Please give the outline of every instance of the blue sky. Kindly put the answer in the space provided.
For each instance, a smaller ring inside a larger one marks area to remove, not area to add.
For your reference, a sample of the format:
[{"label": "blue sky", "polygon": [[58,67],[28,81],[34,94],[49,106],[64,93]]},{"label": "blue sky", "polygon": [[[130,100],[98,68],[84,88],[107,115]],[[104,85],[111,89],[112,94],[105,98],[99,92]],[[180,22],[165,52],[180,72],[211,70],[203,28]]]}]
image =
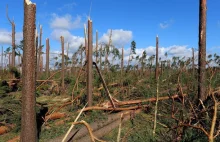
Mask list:
[{"label": "blue sky", "polygon": [[[198,48],[199,0],[92,0],[92,4],[90,16],[93,22],[93,33],[95,37],[95,30],[99,30],[99,36],[100,42],[107,42],[108,39],[109,29],[113,29],[112,41],[119,49],[123,46],[128,49],[132,40],[136,41],[139,55],[146,49],[148,55],[154,54],[155,42],[156,35],[159,35],[161,56],[163,56],[165,52],[170,52],[170,55],[191,56],[190,49],[192,47]],[[91,0],[67,0],[63,1],[57,0],[33,0],[31,1],[37,5],[37,24],[39,23],[43,25],[43,44],[45,44],[45,39],[50,37],[52,51],[60,52],[59,36],[64,35],[65,40],[69,42],[73,53],[83,40],[84,35],[83,26],[87,19],[90,10]],[[10,34],[11,30],[11,26],[7,20],[5,14],[6,5],[8,4],[9,9],[9,17],[13,18],[16,24],[17,40],[22,39],[23,13],[23,0],[2,0],[0,3],[0,46],[7,47],[10,40],[6,34]],[[220,12],[219,8],[220,4],[220,0],[207,0],[207,53],[220,53]],[[125,51],[128,55],[129,50]]]}]

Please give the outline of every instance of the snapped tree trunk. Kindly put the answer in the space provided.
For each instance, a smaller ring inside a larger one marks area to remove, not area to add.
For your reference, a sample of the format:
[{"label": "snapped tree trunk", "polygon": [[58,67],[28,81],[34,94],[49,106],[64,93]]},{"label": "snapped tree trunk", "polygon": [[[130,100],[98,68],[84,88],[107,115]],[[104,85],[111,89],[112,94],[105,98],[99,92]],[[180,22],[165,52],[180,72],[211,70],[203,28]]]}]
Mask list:
[{"label": "snapped tree trunk", "polygon": [[93,45],[92,40],[93,42],[92,37],[92,21],[90,20],[88,20],[88,51],[87,66],[87,94],[88,106],[92,106],[92,87],[93,89],[92,84],[92,74],[93,76],[92,67],[93,63],[92,59]]},{"label": "snapped tree trunk", "polygon": [[37,78],[39,78],[41,73],[40,72],[40,66],[41,62],[40,64],[41,57],[42,47],[42,25],[40,25],[40,33],[39,42],[38,53],[37,66]]},{"label": "snapped tree trunk", "polygon": [[23,35],[24,39],[23,60],[22,73],[23,71],[22,80],[22,106],[21,127],[21,141],[24,142],[36,142],[37,140],[37,131],[36,133],[37,128],[36,124],[36,120],[35,103],[36,105],[35,88],[36,90],[35,83],[36,78],[35,75],[35,32],[36,24],[35,26],[36,16],[36,5],[31,3],[29,0],[24,0],[24,16]]},{"label": "snapped tree trunk", "polygon": [[199,81],[198,88],[198,98],[202,100],[202,101],[206,99],[206,88],[205,84],[206,80],[206,74],[205,76],[206,70],[206,0],[200,0],[199,11],[199,64],[198,62],[199,68],[199,74],[198,83]]},{"label": "snapped tree trunk", "polygon": [[46,41],[46,76],[48,79],[49,75],[49,57],[50,47],[49,42],[49,38],[47,38]]},{"label": "snapped tree trunk", "polygon": [[62,67],[61,78],[62,82],[61,80],[62,88],[64,91],[64,77],[65,73],[64,70],[65,66],[64,63],[65,65],[64,60],[64,37],[63,36],[59,37],[61,38],[61,42],[62,56]]},{"label": "snapped tree trunk", "polygon": [[158,44],[159,40],[157,35],[156,40],[156,64],[155,77],[157,81],[159,74],[159,70],[158,65],[159,67],[158,63],[159,65],[158,61],[159,57],[158,56],[158,50],[159,46],[158,48],[159,44],[158,46],[159,42]]},{"label": "snapped tree trunk", "polygon": [[14,21],[11,20],[8,15],[8,6],[6,9],[6,14],[7,18],[10,23],[12,27],[12,55],[11,62],[10,66],[13,67],[15,67],[15,25]]}]

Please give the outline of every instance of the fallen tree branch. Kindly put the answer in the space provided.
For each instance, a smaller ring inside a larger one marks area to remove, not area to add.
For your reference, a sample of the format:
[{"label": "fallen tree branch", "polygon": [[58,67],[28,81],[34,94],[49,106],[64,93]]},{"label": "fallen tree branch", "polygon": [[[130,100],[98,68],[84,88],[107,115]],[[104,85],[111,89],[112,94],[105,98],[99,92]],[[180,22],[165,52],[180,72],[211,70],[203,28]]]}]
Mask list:
[{"label": "fallen tree branch", "polygon": [[[64,137],[62,141],[63,142],[65,142],[66,139],[69,134],[73,128],[74,126],[74,124],[71,125],[71,126]],[[74,123],[77,122],[77,121],[81,115],[83,111],[88,103],[86,103],[86,104],[82,109],[74,121]]]},{"label": "fallen tree branch", "polygon": [[72,125],[82,124],[85,125],[88,131],[92,142],[96,142],[94,141],[96,140],[100,142],[106,142],[102,140],[101,140],[94,136],[92,132],[92,128],[90,127],[88,123],[83,120],[78,122],[73,122]]}]

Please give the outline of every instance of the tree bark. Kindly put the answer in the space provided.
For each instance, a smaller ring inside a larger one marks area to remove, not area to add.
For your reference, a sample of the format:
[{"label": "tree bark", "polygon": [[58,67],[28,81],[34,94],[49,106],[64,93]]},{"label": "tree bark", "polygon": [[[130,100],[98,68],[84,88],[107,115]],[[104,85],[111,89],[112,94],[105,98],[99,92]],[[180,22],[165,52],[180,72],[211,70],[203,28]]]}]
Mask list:
[{"label": "tree bark", "polygon": [[50,49],[49,38],[47,38],[46,41],[46,76],[48,79],[49,75],[49,55]]},{"label": "tree bark", "polygon": [[92,106],[92,87],[93,89],[92,84],[92,74],[93,76],[92,67],[93,63],[92,59],[93,45],[92,40],[93,42],[92,37],[92,21],[90,20],[88,20],[88,51],[87,66],[87,94],[88,106]]},{"label": "tree bark", "polygon": [[37,67],[37,78],[41,77],[40,76],[40,62],[41,58],[42,46],[42,27],[40,24],[40,34],[39,41],[38,54]]},{"label": "tree bark", "polygon": [[11,20],[8,15],[8,6],[6,9],[6,16],[12,27],[12,56],[10,65],[11,67],[15,67],[15,25],[14,21]]},{"label": "tree bark", "polygon": [[206,80],[206,74],[205,76],[206,70],[206,0],[200,0],[199,13],[199,64],[198,62],[199,68],[199,74],[198,83],[199,81],[198,88],[198,98],[202,100],[202,101],[206,99],[206,88],[205,84]]},{"label": "tree bark", "polygon": [[24,23],[23,27],[24,47],[23,52],[24,56],[23,57],[23,67],[22,84],[23,82],[22,89],[22,107],[21,128],[21,141],[24,142],[36,142],[37,140],[37,133],[36,120],[35,103],[36,105],[35,88],[36,90],[35,81],[36,77],[35,76],[35,32],[36,24],[35,26],[36,16],[36,5],[31,3],[29,0],[24,0]]}]

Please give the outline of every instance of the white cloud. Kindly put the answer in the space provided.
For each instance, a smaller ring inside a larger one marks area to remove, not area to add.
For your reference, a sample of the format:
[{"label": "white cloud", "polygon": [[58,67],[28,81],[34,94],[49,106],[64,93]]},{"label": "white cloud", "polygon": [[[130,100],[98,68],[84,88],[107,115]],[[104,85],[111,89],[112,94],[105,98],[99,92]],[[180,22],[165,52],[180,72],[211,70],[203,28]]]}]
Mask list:
[{"label": "white cloud", "polygon": [[[165,47],[159,47],[159,58],[161,58],[161,60],[167,60],[167,59],[171,60],[174,56],[182,58],[185,57],[185,59],[192,57],[192,49],[190,48],[186,45],[181,46],[179,45],[171,45],[173,46]],[[145,50],[147,54],[147,59],[151,56],[156,54],[156,47],[154,46],[149,46],[145,48],[137,48],[136,51],[136,55],[133,56],[135,57],[139,55],[140,58]],[[124,58],[125,64],[127,63],[129,58],[130,48],[128,48],[124,50]],[[195,51],[195,57],[196,59],[198,55],[198,51]],[[168,53],[168,57],[165,56],[166,51]],[[132,64],[134,64],[135,61],[133,60]],[[121,48],[120,51],[121,53]]]},{"label": "white cloud", "polygon": [[77,15],[76,18],[71,18],[73,17],[69,14],[67,14],[63,16],[58,16],[58,15],[54,13],[53,15],[52,13],[52,18],[50,22],[50,27],[54,29],[56,28],[59,29],[75,29],[83,27],[82,19],[81,16]]},{"label": "white cloud", "polygon": [[[113,45],[122,46],[127,44],[131,42],[132,38],[132,31],[128,31],[121,29],[114,29],[116,30],[112,30],[112,35],[111,40],[112,38],[112,43]],[[102,37],[101,37],[99,42],[101,42],[108,43],[109,41],[110,29],[106,32],[108,33],[104,33]]]},{"label": "white cloud", "polygon": [[74,50],[78,49],[78,48],[82,43],[83,45],[85,41],[83,37],[77,36],[72,35],[68,30],[55,29],[51,34],[52,39],[59,41],[60,41],[60,36],[63,36],[64,38],[64,42],[66,43],[68,42],[70,46],[70,50]]},{"label": "white cloud", "polygon": [[63,5],[63,6],[59,8],[57,9],[61,11],[64,10],[72,10],[74,6],[78,5],[77,4],[73,2],[72,3],[68,3]]},{"label": "white cloud", "polygon": [[161,29],[165,29],[172,25],[173,24],[173,20],[172,19],[168,21],[165,21],[159,24],[159,26]]},{"label": "white cloud", "polygon": [[[4,29],[0,29],[0,44],[9,44],[10,45],[12,41],[10,40],[12,40],[11,35],[11,31],[8,31]],[[17,43],[21,42],[19,41],[22,40],[23,36],[23,33],[21,32],[16,32],[15,39],[16,39],[16,43]]]}]

